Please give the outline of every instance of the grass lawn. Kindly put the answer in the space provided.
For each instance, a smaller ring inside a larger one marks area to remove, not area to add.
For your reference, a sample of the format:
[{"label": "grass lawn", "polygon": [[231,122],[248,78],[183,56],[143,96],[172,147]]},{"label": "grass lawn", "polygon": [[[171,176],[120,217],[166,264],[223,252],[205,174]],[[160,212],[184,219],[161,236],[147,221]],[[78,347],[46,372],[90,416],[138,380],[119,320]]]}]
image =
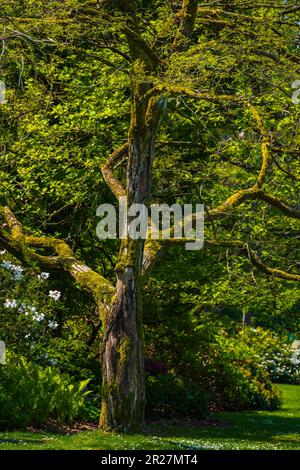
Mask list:
[{"label": "grass lawn", "polygon": [[236,450],[251,449],[279,450],[283,449],[300,450],[300,386],[279,385],[284,395],[284,404],[280,410],[273,412],[258,411],[254,412],[218,413],[215,417],[223,422],[223,426],[211,426],[191,427],[162,424],[148,426],[148,433],[144,435],[115,435],[94,431],[85,431],[67,435],[39,432],[0,432],[0,450],[40,450],[44,449],[53,450],[82,450],[97,449],[101,450],[110,449],[136,449],[155,450],[160,449],[171,450],[200,449],[211,450],[232,449]]}]

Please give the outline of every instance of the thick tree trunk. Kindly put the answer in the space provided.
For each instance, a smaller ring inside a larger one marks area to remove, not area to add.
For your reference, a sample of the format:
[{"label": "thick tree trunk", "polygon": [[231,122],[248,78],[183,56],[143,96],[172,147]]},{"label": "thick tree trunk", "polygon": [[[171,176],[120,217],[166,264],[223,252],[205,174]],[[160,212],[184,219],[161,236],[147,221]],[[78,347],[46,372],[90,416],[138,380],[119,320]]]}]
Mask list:
[{"label": "thick tree trunk", "polygon": [[116,296],[107,320],[102,347],[102,405],[100,421],[100,427],[107,431],[119,431],[124,432],[139,431],[143,428],[145,399],[144,382],[144,367],[143,338],[140,305],[138,294],[139,289],[137,276],[133,267],[126,267],[123,271],[118,273]]},{"label": "thick tree trunk", "polygon": [[[102,404],[100,422],[100,426],[103,430],[128,432],[142,430],[144,422],[145,393],[144,388],[144,361],[141,304],[140,300],[142,263],[143,259],[144,245],[144,240],[132,240],[128,238],[122,241],[118,263],[116,267],[117,281],[115,297],[105,325],[102,347]],[[150,196],[151,172],[155,139],[164,103],[160,104],[156,97],[147,97],[147,93],[152,86],[147,83],[133,82],[132,87],[131,123],[128,140],[128,160],[126,193],[128,197],[128,206],[135,203],[145,203]],[[140,60],[136,66],[140,71]],[[130,216],[126,222],[131,223]]]}]

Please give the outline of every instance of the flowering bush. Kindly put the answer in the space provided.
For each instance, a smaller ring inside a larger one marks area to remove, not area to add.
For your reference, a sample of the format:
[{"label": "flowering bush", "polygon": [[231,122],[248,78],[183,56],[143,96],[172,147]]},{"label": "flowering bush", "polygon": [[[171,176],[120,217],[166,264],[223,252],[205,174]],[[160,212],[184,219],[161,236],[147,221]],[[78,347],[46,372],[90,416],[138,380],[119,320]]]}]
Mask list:
[{"label": "flowering bush", "polygon": [[[214,411],[225,410],[264,409],[275,409],[281,405],[281,394],[272,383],[270,377],[255,350],[242,342],[240,337],[233,337],[225,331],[211,324],[204,324],[198,325],[193,319],[193,323],[187,323],[190,328],[181,328],[172,338],[172,343],[168,351],[165,341],[161,344],[161,348],[156,348],[156,358],[161,360],[166,365],[169,372],[183,383],[179,391],[198,389],[199,395],[189,393],[191,410],[199,408],[199,403],[193,401],[193,396],[198,400],[200,396],[206,395],[209,409]],[[161,383],[160,393],[156,393],[155,397],[160,397],[158,403],[164,404],[165,396],[174,397],[171,390],[166,389],[173,382],[163,378],[154,383],[147,381],[151,394],[152,387],[156,391]],[[182,402],[182,412],[186,409],[184,400],[177,400],[175,395],[174,408]],[[155,402],[152,398],[150,403]]]},{"label": "flowering bush", "polygon": [[[12,331],[7,327],[11,324],[15,324],[22,333],[25,338],[34,337],[36,334],[41,335],[56,329],[59,325],[55,317],[58,306],[58,302],[61,296],[61,292],[57,290],[49,290],[46,281],[50,278],[50,274],[46,272],[27,272],[12,259],[8,259],[8,254],[4,251],[0,251],[0,270],[1,280],[0,309],[3,313],[0,324],[0,332],[4,340],[12,341],[13,337]],[[2,332],[1,324],[5,324],[4,330],[8,329],[10,333],[9,337],[6,336],[6,331]],[[10,318],[11,322],[7,319]]]},{"label": "flowering bush", "polygon": [[230,337],[225,331],[217,331],[208,325],[202,325],[196,328],[199,344],[197,355],[198,362],[195,366],[194,374],[199,383],[204,383],[207,390],[210,395],[211,408],[216,409],[236,410],[249,409],[275,409],[281,405],[281,395],[277,388],[272,384],[271,379],[266,369],[259,359],[254,349],[241,343],[239,338]]},{"label": "flowering bush", "polygon": [[[275,381],[291,381],[291,370],[299,370],[296,356],[291,357],[290,347],[282,343],[279,339],[262,329],[244,328],[241,332],[237,326],[230,334],[219,325],[198,319],[191,311],[183,316],[158,328],[146,322],[146,353],[149,358],[157,359],[165,366],[166,374],[160,377],[149,374],[147,378],[146,389],[148,399],[147,410],[149,416],[154,412],[164,416],[175,414],[203,416],[207,406],[214,410],[227,409],[264,408],[273,409],[281,404],[280,394],[271,382],[270,377]],[[0,295],[0,337],[18,356],[22,356],[43,376],[42,371],[54,366],[59,368],[62,373],[71,375],[76,382],[84,378],[94,377],[94,382],[89,385],[98,401],[99,389],[95,384],[101,383],[97,344],[101,333],[99,320],[95,319],[94,305],[90,304],[84,293],[67,284],[65,279],[53,279],[49,273],[22,269],[13,258],[2,252],[0,256],[0,271],[2,288]],[[97,409],[90,399],[85,406],[85,416],[98,416]]]},{"label": "flowering bush", "polygon": [[[26,358],[30,363],[44,367],[53,366],[59,367],[62,372],[70,375],[79,381],[83,378],[96,377],[95,382],[100,383],[100,369],[97,355],[98,351],[97,336],[98,331],[97,316],[95,321],[95,308],[91,300],[78,289],[74,289],[73,283],[64,277],[60,278],[46,272],[41,272],[20,267],[17,260],[2,250],[0,254],[0,277],[1,281],[0,300],[0,339],[5,342],[7,347],[18,356]],[[15,272],[22,272],[21,276],[16,279]],[[1,265],[3,261],[7,262],[5,267]]]},{"label": "flowering bush", "polygon": [[291,344],[287,339],[283,339],[274,333],[259,327],[255,328],[247,327],[242,330],[239,335],[242,344],[249,346],[256,352],[259,362],[268,372],[273,382],[282,383],[300,384],[300,350],[292,352]]}]

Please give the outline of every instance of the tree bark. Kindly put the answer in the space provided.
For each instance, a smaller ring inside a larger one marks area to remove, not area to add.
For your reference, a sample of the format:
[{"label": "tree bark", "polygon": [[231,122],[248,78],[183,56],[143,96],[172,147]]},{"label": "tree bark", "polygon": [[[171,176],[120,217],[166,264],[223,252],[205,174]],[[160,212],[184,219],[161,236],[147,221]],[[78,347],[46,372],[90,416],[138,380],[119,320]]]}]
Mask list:
[{"label": "tree bark", "polygon": [[103,430],[124,432],[133,431],[139,431],[143,428],[144,418],[145,393],[144,386],[144,361],[141,310],[139,295],[140,289],[138,275],[133,266],[127,266],[118,273],[115,299],[108,316],[104,336],[102,350],[102,405],[100,421],[100,426]]},{"label": "tree bark", "polygon": [[[142,268],[144,248],[144,240],[139,239],[134,240],[128,238],[122,241],[118,262],[116,267],[117,281],[114,301],[107,319],[105,327],[102,348],[102,404],[100,422],[100,427],[107,431],[142,431],[144,421],[145,392],[144,387],[144,363],[142,317],[140,294],[141,290]],[[135,203],[145,204],[150,196],[151,176],[151,169],[154,152],[155,138],[164,106],[164,101],[157,97],[147,96],[147,92],[151,89],[151,85],[136,81],[132,86],[132,96],[131,123],[128,140],[128,152],[127,185],[126,190],[128,206]],[[131,221],[129,216],[127,222],[128,226]]]}]

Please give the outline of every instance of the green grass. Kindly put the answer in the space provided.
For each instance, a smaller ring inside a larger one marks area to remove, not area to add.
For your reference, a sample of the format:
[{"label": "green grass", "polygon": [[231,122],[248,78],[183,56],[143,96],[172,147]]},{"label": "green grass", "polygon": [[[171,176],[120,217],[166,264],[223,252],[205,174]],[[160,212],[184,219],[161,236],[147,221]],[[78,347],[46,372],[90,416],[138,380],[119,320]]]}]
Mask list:
[{"label": "green grass", "polygon": [[187,449],[236,449],[254,449],[279,450],[283,449],[300,450],[300,386],[280,385],[284,398],[284,403],[282,409],[272,412],[259,411],[253,412],[220,413],[214,416],[223,422],[223,426],[202,426],[198,427],[172,426],[165,424],[149,426],[147,435],[115,435],[94,431],[84,431],[79,433],[66,435],[38,432],[40,433],[24,432],[0,432],[0,450],[25,449],[39,450],[43,449],[56,450],[65,450],[80,449],[84,450],[95,449],[103,450],[108,449],[135,449],[156,450],[163,449],[167,450],[174,449],[182,450]]}]

